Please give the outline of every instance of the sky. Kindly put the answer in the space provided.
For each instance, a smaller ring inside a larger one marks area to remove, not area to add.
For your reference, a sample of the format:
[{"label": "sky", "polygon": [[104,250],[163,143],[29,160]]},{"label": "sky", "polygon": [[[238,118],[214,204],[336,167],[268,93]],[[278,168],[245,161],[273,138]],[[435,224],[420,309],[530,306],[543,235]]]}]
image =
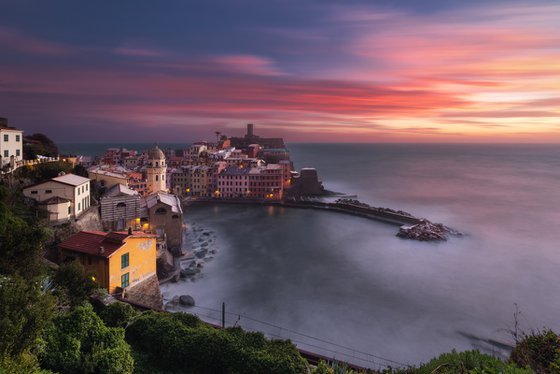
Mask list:
[{"label": "sky", "polygon": [[186,142],[215,139],[215,130],[231,136],[243,135],[246,123],[253,123],[258,136],[281,136],[293,142],[560,142],[560,1],[404,0],[331,1],[327,0],[182,0],[150,1],[0,0],[0,117],[8,117],[9,123],[29,133],[42,132],[59,142]]}]

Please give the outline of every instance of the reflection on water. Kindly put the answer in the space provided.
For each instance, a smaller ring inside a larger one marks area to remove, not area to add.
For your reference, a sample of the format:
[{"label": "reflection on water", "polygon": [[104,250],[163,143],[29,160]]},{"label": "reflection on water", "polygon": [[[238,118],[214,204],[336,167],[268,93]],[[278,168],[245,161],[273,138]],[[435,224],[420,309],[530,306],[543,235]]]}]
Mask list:
[{"label": "reflection on water", "polygon": [[[560,155],[556,146],[430,145],[298,145],[289,146],[297,167],[315,166],[328,189],[358,194],[360,200],[374,205],[402,209],[446,224],[468,233],[466,237],[439,244],[405,241],[395,237],[396,227],[346,215],[317,211],[273,207],[211,206],[186,209],[185,220],[215,230],[217,252],[213,261],[205,265],[202,278],[194,282],[181,282],[164,286],[165,296],[188,293],[194,296],[198,306],[219,309],[224,301],[228,312],[228,323],[266,331],[273,336],[293,339],[309,350],[323,348],[326,355],[355,361],[366,366],[377,359],[341,348],[346,347],[407,363],[418,363],[445,351],[478,348],[497,355],[507,354],[508,335],[504,331],[513,321],[514,303],[518,303],[522,312],[522,328],[537,328],[545,326],[560,330],[558,293],[560,256],[557,249],[560,241]],[[220,314],[211,310],[191,309],[208,319],[219,318]],[[329,345],[305,336],[317,337],[338,344]],[[265,325],[248,317],[274,325]]]}]

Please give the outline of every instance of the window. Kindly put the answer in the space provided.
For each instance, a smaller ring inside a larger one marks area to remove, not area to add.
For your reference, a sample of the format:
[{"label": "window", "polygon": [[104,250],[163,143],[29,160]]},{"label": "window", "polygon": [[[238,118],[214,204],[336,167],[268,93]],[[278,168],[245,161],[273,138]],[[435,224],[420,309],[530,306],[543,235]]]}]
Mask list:
[{"label": "window", "polygon": [[88,185],[87,183],[85,187],[87,188],[85,188],[87,192],[88,190],[89,183]]},{"label": "window", "polygon": [[4,142],[8,142],[9,140],[9,135],[8,134],[4,134],[4,135],[3,139],[4,137]]},{"label": "window", "polygon": [[4,157],[9,157],[9,152],[10,151],[6,150],[4,152]]},{"label": "window", "polygon": [[156,175],[155,178],[156,181],[160,180],[159,179],[159,175]]},{"label": "window", "polygon": [[78,203],[78,211],[82,210],[81,209],[81,203]]},{"label": "window", "polygon": [[19,157],[20,155],[20,149],[17,149],[16,152],[16,156]]},{"label": "window", "polygon": [[79,197],[80,193],[80,188],[78,188],[77,190],[77,194]]},{"label": "window", "polygon": [[34,190],[35,191],[31,191],[31,194],[38,194],[38,191]]},{"label": "window", "polygon": [[126,208],[126,204],[124,202],[120,202],[115,206],[118,208]]},{"label": "window", "polygon": [[47,194],[51,194],[52,192],[52,190],[45,190],[46,195]]},{"label": "window", "polygon": [[20,135],[16,135],[16,142],[20,142]]},{"label": "window", "polygon": [[123,269],[129,266],[129,253],[128,253],[121,255],[121,269]]},{"label": "window", "polygon": [[72,207],[68,206],[68,213],[70,216],[71,212],[71,208]]},{"label": "window", "polygon": [[166,213],[166,209],[161,207],[157,209],[156,208],[155,214],[158,215],[165,215]]},{"label": "window", "polygon": [[129,286],[129,273],[126,273],[121,276],[121,287],[124,288],[125,288]]}]

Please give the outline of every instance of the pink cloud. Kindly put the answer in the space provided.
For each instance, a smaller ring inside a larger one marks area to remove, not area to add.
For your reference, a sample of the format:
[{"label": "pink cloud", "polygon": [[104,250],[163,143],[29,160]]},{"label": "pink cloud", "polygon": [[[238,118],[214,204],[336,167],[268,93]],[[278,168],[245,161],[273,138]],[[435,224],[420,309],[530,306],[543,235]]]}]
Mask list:
[{"label": "pink cloud", "polygon": [[272,60],[264,57],[252,55],[244,55],[240,54],[238,55],[225,55],[212,58],[211,61],[224,66],[233,71],[238,73],[254,75],[265,75],[274,76],[285,75],[277,68]]}]

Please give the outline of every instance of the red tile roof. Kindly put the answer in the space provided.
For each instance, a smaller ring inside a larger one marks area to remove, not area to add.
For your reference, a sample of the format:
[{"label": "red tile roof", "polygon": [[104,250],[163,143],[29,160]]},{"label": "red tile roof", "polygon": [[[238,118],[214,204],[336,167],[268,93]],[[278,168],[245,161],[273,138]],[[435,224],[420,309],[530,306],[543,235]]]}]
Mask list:
[{"label": "red tile roof", "polygon": [[108,257],[120,248],[124,244],[122,240],[119,241],[112,238],[107,238],[108,233],[93,231],[81,231],[59,244],[59,248],[66,250],[104,257]]},{"label": "red tile roof", "polygon": [[124,245],[125,240],[129,237],[140,237],[151,238],[156,236],[154,235],[141,232],[134,232],[131,236],[126,232],[111,232],[109,233],[97,231],[81,231],[59,244],[59,248],[66,250],[104,257],[108,257]]}]

